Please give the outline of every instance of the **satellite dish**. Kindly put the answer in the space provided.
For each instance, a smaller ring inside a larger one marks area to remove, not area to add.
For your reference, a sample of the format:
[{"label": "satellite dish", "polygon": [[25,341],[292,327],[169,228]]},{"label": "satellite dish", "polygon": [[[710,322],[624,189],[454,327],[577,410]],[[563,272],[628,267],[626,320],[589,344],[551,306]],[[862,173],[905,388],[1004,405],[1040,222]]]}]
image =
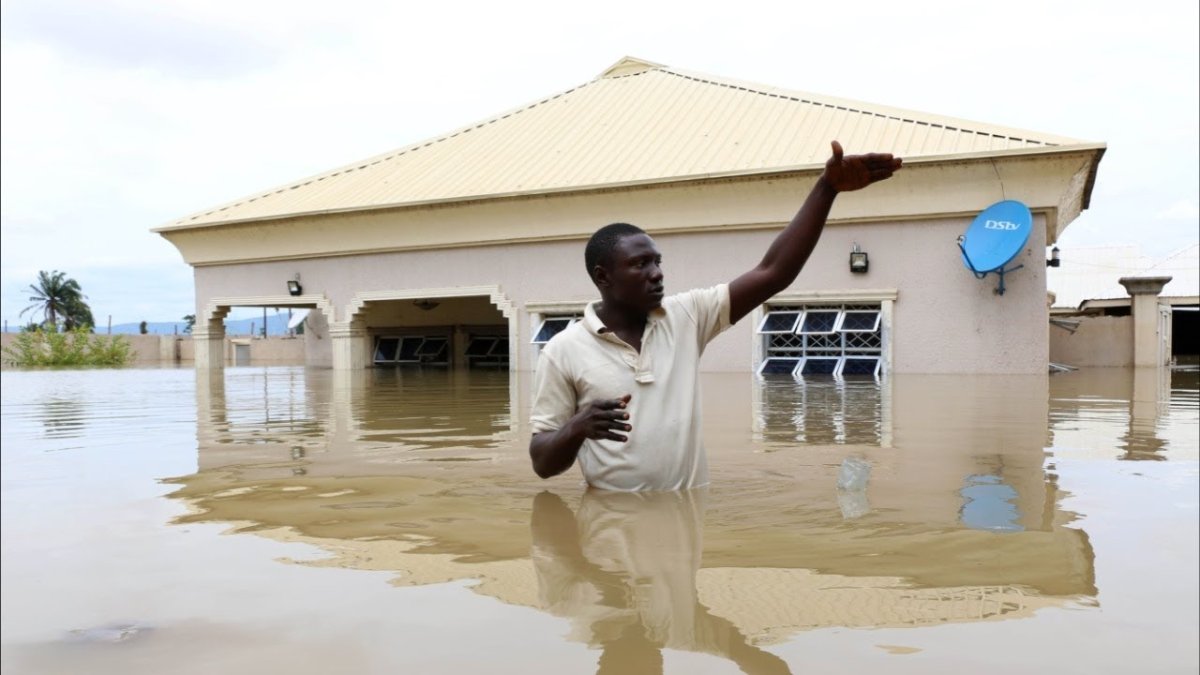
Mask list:
[{"label": "satellite dish", "polygon": [[977,216],[964,234],[957,238],[964,265],[980,280],[990,273],[996,273],[1000,278],[997,294],[1004,295],[1004,274],[1022,267],[1004,268],[1024,249],[1032,231],[1032,215],[1028,207],[1020,201],[1006,200],[991,205]]}]

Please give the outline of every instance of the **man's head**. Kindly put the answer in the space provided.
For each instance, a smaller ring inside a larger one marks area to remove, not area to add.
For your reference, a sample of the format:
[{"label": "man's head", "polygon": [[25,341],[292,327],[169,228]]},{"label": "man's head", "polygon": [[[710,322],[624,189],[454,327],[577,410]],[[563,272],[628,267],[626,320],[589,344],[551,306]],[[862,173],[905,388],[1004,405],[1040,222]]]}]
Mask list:
[{"label": "man's head", "polygon": [[660,306],[663,295],[663,275],[661,267],[661,256],[652,239],[640,228],[626,223],[614,223],[601,228],[590,239],[585,250],[585,261],[589,275],[598,288],[605,304],[632,310],[648,312]]}]

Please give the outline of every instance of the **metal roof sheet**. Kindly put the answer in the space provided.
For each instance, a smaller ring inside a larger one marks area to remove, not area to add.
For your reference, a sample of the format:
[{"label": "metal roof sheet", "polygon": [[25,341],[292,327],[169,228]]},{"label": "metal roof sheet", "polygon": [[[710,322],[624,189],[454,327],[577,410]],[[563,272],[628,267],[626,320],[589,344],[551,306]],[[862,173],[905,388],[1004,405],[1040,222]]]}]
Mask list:
[{"label": "metal roof sheet", "polygon": [[167,223],[162,230],[318,213],[391,207],[725,175],[762,173],[822,164],[828,156],[830,139],[839,139],[848,152],[881,151],[904,157],[989,154],[1015,150],[1084,144],[1079,140],[697,74],[625,57],[591,82],[441,136]]}]

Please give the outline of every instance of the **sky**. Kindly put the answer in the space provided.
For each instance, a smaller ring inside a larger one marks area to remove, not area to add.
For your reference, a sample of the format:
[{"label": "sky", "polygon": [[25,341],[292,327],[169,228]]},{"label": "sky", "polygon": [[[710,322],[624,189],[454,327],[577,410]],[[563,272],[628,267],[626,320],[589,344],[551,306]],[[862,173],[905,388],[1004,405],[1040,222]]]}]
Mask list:
[{"label": "sky", "polygon": [[606,2],[429,3],[183,0],[16,0],[0,3],[0,293],[3,319],[16,329],[38,270],[61,270],[80,282],[98,322],[174,321],[194,310],[192,272],[174,247],[150,229],[202,209],[428,138],[588,81],[625,55],[714,75],[1107,143],[1090,208],[1071,224],[1058,244],[1065,259],[1073,247],[1134,243],[1155,258],[1196,243],[1200,226],[1200,40],[1200,11],[1195,0],[966,3],[948,0],[700,3]]}]

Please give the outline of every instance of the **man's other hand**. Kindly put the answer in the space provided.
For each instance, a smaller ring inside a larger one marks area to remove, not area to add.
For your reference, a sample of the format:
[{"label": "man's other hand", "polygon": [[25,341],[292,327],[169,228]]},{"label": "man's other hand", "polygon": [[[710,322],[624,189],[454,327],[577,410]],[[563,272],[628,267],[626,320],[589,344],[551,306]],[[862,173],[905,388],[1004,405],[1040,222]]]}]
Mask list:
[{"label": "man's other hand", "polygon": [[582,433],[585,438],[592,439],[613,440],[623,442],[628,440],[628,437],[616,432],[629,432],[633,428],[628,424],[629,416],[627,406],[632,397],[629,393],[620,398],[594,401],[575,415],[573,422]]}]

